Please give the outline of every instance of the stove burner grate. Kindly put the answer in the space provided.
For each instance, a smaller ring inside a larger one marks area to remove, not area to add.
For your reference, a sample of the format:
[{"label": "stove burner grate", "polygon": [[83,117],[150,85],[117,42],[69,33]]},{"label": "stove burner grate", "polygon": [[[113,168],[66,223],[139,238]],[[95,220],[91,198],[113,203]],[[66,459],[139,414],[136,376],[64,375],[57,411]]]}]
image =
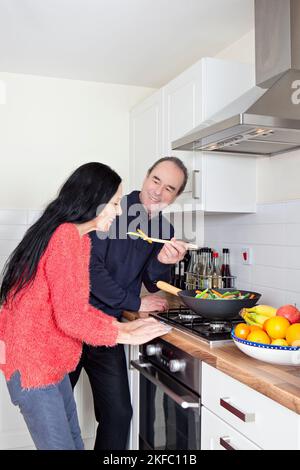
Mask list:
[{"label": "stove burner grate", "polygon": [[234,325],[240,322],[240,318],[227,321],[219,320],[213,320],[211,321],[196,314],[191,310],[184,307],[180,307],[178,308],[174,308],[167,311],[158,313],[157,316],[165,321],[169,324],[189,331],[198,336],[206,339],[210,341],[226,340],[226,339],[230,340],[230,332]]},{"label": "stove burner grate", "polygon": [[199,319],[199,316],[193,314],[187,313],[179,313],[178,316],[178,320],[186,321],[190,321],[191,322],[195,320]]}]

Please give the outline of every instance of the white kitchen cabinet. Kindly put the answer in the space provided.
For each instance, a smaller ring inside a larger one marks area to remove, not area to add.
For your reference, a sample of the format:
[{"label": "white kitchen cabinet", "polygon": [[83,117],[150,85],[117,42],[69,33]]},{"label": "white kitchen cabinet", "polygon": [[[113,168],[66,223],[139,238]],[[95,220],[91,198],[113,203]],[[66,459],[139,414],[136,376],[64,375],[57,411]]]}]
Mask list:
[{"label": "white kitchen cabinet", "polygon": [[163,115],[162,90],[159,90],[149,97],[139,105],[132,110],[130,118],[130,189],[132,190],[141,188],[144,179],[147,171],[155,161],[161,157],[163,152],[162,137],[162,124]]},{"label": "white kitchen cabinet", "polygon": [[[202,392],[201,397],[203,406],[237,432],[231,440],[237,442],[237,436],[241,438],[240,443],[248,441],[242,441],[242,436],[257,446],[262,449],[269,450],[277,449],[284,450],[300,450],[300,416],[296,413],[284,407],[278,403],[203,362],[202,367]],[[202,442],[208,445],[208,436],[211,436],[211,426],[205,427],[207,421],[203,420],[201,424]],[[215,434],[213,438],[219,439],[219,435]],[[222,427],[221,433],[226,432]],[[227,436],[231,436],[228,430]]]},{"label": "white kitchen cabinet", "polygon": [[249,157],[225,156],[205,153],[202,158],[203,186],[202,190],[203,208],[206,212],[222,212],[251,213],[256,211],[256,165],[257,161],[255,157]]},{"label": "white kitchen cabinet", "polygon": [[[203,84],[203,76],[204,61],[200,61],[191,67],[174,79],[163,88],[163,118],[164,122],[163,133],[163,155],[168,156],[175,155],[185,163],[190,176],[197,167],[195,159],[196,157],[196,152],[178,151],[173,151],[171,147],[172,141],[179,138],[191,130],[203,120],[203,111],[202,107],[203,101],[203,94],[202,90]],[[184,192],[181,197],[181,201],[192,198],[192,179],[190,177]]]},{"label": "white kitchen cabinet", "polygon": [[222,156],[213,154],[189,151],[175,151],[171,149],[171,143],[188,132],[249,89],[254,83],[254,77],[253,66],[211,58],[203,58],[132,110],[130,124],[131,189],[139,189],[147,169],[161,156],[178,156],[187,166],[189,174],[189,181],[184,192],[166,212],[189,211],[193,209],[215,212],[254,212],[256,204],[256,158]]},{"label": "white kitchen cabinet", "polygon": [[202,405],[201,414],[201,424],[203,431],[201,435],[201,450],[262,450],[257,446],[248,439],[210,411],[203,406]]}]

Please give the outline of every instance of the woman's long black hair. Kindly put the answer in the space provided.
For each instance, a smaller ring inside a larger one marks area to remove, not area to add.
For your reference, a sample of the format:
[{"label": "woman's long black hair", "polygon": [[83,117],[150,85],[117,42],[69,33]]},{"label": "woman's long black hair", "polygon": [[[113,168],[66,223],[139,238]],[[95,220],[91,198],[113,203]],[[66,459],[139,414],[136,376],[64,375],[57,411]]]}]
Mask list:
[{"label": "woman's long black hair", "polygon": [[40,218],[29,228],[24,237],[8,259],[4,268],[2,285],[0,291],[0,306],[8,299],[8,294],[13,290],[13,297],[26,285],[34,280],[40,258],[44,252],[53,233],[60,224],[68,222],[73,223],[84,223],[96,217],[98,205],[106,204],[116,192],[121,181],[120,176],[108,166],[97,162],[92,162],[83,165],[73,172],[63,185],[56,199],[48,205]]}]

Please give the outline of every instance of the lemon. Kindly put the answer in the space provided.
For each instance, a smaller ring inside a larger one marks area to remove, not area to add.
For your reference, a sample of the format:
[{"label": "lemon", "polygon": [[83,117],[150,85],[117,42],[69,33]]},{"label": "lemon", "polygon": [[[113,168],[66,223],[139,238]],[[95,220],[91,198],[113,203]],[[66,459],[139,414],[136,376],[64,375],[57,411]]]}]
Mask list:
[{"label": "lemon", "polygon": [[276,339],[272,341],[271,344],[272,345],[284,346],[288,346],[288,344],[286,340],[284,339]]}]

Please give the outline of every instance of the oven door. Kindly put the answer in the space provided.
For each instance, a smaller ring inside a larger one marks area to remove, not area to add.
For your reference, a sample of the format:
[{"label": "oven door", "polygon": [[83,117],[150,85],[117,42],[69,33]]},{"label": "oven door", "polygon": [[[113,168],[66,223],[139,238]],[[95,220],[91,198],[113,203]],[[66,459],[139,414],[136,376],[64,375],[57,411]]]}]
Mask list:
[{"label": "oven door", "polygon": [[131,361],[131,365],[140,372],[139,435],[139,448],[147,450],[200,450],[200,397],[185,387],[172,376],[168,375],[152,364],[141,361]]}]

